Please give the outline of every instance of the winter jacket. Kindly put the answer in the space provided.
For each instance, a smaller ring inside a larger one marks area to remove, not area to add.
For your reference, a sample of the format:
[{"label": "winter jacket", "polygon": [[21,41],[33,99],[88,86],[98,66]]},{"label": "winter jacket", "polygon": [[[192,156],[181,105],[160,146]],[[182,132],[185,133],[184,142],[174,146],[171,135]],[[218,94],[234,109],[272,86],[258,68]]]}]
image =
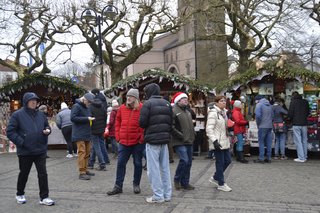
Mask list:
[{"label": "winter jacket", "polygon": [[115,131],[115,137],[118,142],[123,145],[127,146],[131,146],[135,145],[139,143],[143,143],[143,130],[139,125],[140,109],[141,111],[142,106],[141,102],[138,109],[134,109],[128,108],[125,104],[121,105],[118,111],[116,116]]},{"label": "winter jacket", "polygon": [[309,110],[309,106],[307,100],[304,99],[303,100],[301,95],[299,95],[295,97],[291,101],[289,109],[289,114],[288,112],[289,117],[292,121],[292,125],[297,126],[307,126],[308,124],[307,117],[308,117],[310,112]]},{"label": "winter jacket", "polygon": [[234,124],[234,134],[242,134],[246,132],[246,128],[245,128],[248,123],[249,122],[245,120],[243,114],[241,112],[241,108],[235,107],[234,108],[232,112],[232,119],[235,123]]},{"label": "winter jacket", "polygon": [[110,137],[114,137],[115,135],[115,127],[116,117],[118,109],[114,109],[111,111],[110,118],[108,126],[109,125],[108,131],[109,129],[109,135]]},{"label": "winter jacket", "polygon": [[32,109],[28,108],[27,103],[31,100],[37,98],[36,94],[30,92],[26,92],[23,97],[23,107],[17,111],[14,112],[11,117],[9,123],[7,127],[7,137],[16,145],[17,149],[17,155],[26,156],[40,155],[47,152],[48,136],[43,133],[43,130],[47,129],[51,129],[48,123],[47,118],[43,112],[36,109]]},{"label": "winter jacket", "polygon": [[71,120],[73,124],[72,125],[72,142],[83,141],[90,141],[91,133],[90,122],[88,118],[90,115],[91,117],[90,109],[86,107],[86,105],[78,99],[77,99],[71,110]]},{"label": "winter jacket", "polygon": [[258,104],[256,105],[255,114],[256,121],[258,128],[258,129],[263,128],[272,128],[273,126],[273,111],[272,106],[268,100],[264,98],[262,99],[260,99]]},{"label": "winter jacket", "polygon": [[230,142],[227,133],[227,114],[226,116],[227,110],[225,109],[221,110],[220,108],[215,105],[214,106],[209,108],[208,111],[206,129],[206,133],[209,140],[209,147],[210,149],[214,149],[213,142],[218,139],[218,143],[221,145],[221,149],[229,149],[230,147]]},{"label": "winter jacket", "polygon": [[56,124],[59,129],[61,129],[65,127],[73,125],[72,124],[72,123],[70,119],[71,110],[67,108],[62,109],[57,115],[56,118]]},{"label": "winter jacket", "polygon": [[194,141],[195,137],[194,125],[193,125],[191,113],[186,109],[186,107],[182,108],[176,104],[173,107],[173,115],[172,122],[173,120],[172,129],[172,137],[171,141],[173,146],[186,145],[192,145]]},{"label": "winter jacket", "polygon": [[95,120],[92,121],[91,130],[91,134],[101,136],[103,136],[106,125],[107,116],[107,112],[103,107],[103,105],[100,99],[94,99],[94,102],[92,102],[89,108],[90,108],[92,118],[93,117],[95,117]]},{"label": "winter jacket", "polygon": [[141,110],[139,122],[140,126],[145,129],[144,134],[144,141],[147,143],[156,145],[157,144],[168,144],[171,138],[172,122],[172,108],[169,102],[163,99],[160,95],[160,87],[156,84],[153,83],[146,86],[144,90],[146,95],[147,100],[145,101]]},{"label": "winter jacket", "polygon": [[287,110],[285,110],[278,102],[274,102],[276,103],[273,106],[273,114],[274,112],[273,122],[280,123],[282,123],[284,121],[283,116],[288,114]]}]

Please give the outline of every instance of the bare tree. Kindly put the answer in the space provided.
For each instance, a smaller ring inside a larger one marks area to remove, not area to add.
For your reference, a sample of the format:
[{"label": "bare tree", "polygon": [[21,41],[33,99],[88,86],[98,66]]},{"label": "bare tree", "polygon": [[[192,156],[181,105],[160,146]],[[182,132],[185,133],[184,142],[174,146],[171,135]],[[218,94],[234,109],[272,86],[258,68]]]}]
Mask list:
[{"label": "bare tree", "polygon": [[309,17],[315,21],[320,25],[320,1],[314,0],[302,0],[300,5],[301,7],[302,8],[309,11]]}]

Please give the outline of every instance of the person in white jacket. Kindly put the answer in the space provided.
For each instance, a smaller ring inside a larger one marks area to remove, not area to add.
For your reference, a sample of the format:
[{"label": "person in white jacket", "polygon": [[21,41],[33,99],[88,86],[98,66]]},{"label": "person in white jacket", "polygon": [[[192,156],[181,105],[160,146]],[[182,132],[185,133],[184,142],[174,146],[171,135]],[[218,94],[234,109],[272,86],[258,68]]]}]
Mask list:
[{"label": "person in white jacket", "polygon": [[218,190],[228,192],[232,190],[224,181],[224,172],[228,166],[231,162],[230,146],[230,142],[228,137],[227,126],[227,120],[228,120],[226,112],[227,112],[226,107],[226,96],[216,96],[214,105],[209,107],[208,112],[206,128],[206,133],[209,139],[210,148],[214,149],[214,153],[216,158],[216,170],[213,176],[208,180],[212,183],[216,185]]}]

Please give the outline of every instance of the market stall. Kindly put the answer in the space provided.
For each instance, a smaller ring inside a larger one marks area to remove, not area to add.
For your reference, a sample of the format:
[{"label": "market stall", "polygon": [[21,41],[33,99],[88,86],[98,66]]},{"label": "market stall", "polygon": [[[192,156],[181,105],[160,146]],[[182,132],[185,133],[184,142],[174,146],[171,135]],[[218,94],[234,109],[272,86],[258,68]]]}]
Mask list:
[{"label": "market stall", "polygon": [[75,99],[81,95],[85,93],[85,89],[79,86],[74,84],[69,80],[38,73],[27,75],[0,88],[0,123],[2,128],[5,128],[9,120],[11,113],[17,110],[22,107],[22,98],[25,92],[34,92],[40,97],[39,105],[46,105],[48,109],[48,119],[50,124],[52,128],[52,133],[49,138],[49,144],[66,144],[63,138],[60,130],[56,127],[55,122],[55,114],[60,110],[60,106],[61,102],[66,102],[70,108],[73,104]]},{"label": "market stall", "polygon": [[139,89],[140,93],[140,100],[143,101],[144,97],[143,88],[148,84],[152,83],[156,83],[160,86],[161,90],[161,94],[159,94],[169,101],[171,101],[172,96],[177,92],[185,92],[189,95],[190,105],[191,109],[195,112],[196,116],[195,121],[195,130],[197,134],[194,148],[194,152],[197,156],[203,151],[208,151],[208,144],[205,132],[205,124],[206,120],[207,104],[213,99],[214,95],[211,88],[207,86],[200,84],[193,80],[173,73],[169,73],[159,69],[150,69],[138,74],[129,77],[123,80],[116,83],[109,89],[105,91],[105,95],[111,99],[116,98],[122,103],[124,102],[127,91],[131,88],[135,88]]},{"label": "market stall", "polygon": [[[311,113],[308,119],[309,123],[308,128],[308,145],[309,151],[320,151],[320,146],[319,142],[320,138],[320,133],[319,128],[320,124],[318,121],[320,106],[320,97],[319,95],[320,89],[315,82],[319,82],[320,78],[320,74],[297,66],[287,64],[283,69],[276,67],[271,63],[262,70],[251,70],[228,81],[220,83],[215,89],[218,91],[228,92],[233,99],[242,99],[244,104],[244,110],[245,117],[250,121],[247,134],[247,138],[250,142],[252,147],[258,147],[258,130],[254,118],[254,111],[255,107],[254,98],[257,94],[262,95],[269,100],[272,105],[276,96],[283,100],[284,107],[289,108],[293,92],[295,91],[302,95],[307,100],[308,100]],[[290,149],[296,149],[294,144],[291,125],[289,119],[287,122],[288,127],[286,148]]]}]

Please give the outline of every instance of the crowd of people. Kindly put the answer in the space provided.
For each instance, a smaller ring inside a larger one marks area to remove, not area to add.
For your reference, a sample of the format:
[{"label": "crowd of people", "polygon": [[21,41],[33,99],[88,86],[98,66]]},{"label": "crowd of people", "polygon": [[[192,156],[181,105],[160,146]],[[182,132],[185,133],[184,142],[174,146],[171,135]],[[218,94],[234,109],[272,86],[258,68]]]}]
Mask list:
[{"label": "crowd of people", "polygon": [[[98,158],[98,166],[95,170],[106,171],[110,162],[105,143],[104,134],[106,126],[114,155],[117,162],[114,187],[106,193],[110,196],[122,193],[127,163],[132,155],[134,168],[133,179],[133,192],[138,195],[141,191],[140,184],[143,169],[142,160],[145,156],[148,177],[153,194],[146,198],[146,202],[151,203],[169,202],[172,198],[172,188],[170,170],[169,150],[171,146],[180,159],[173,178],[173,185],[176,190],[195,190],[194,186],[190,184],[190,176],[192,164],[193,145],[195,138],[194,124],[187,94],[178,91],[172,98],[171,103],[160,96],[160,86],[152,82],[143,89],[146,100],[141,104],[139,90],[132,88],[126,93],[126,102],[119,106],[118,100],[112,100],[111,108],[108,107],[105,97],[97,88],[79,98],[70,110],[66,103],[61,103],[61,109],[56,118],[56,124],[61,131],[67,143],[68,153],[67,158],[77,157],[79,179],[88,181],[96,174],[89,170],[94,168],[96,157]],[[33,162],[37,168],[40,193],[40,204],[51,206],[55,202],[49,198],[49,193],[46,162],[48,135],[52,132],[45,113],[37,108],[38,96],[34,93],[28,92],[23,95],[23,107],[12,114],[7,130],[7,136],[16,145],[20,172],[18,178],[16,199],[19,204],[27,203],[24,191]],[[286,159],[285,150],[285,133],[284,116],[286,115],[292,120],[294,137],[297,148],[298,157],[295,162],[305,162],[307,158],[307,117],[309,113],[308,103],[298,94],[294,94],[291,104],[288,111],[282,106],[281,101],[277,99],[273,105],[265,98],[259,95],[255,97],[256,103],[255,115],[258,128],[259,156],[255,163],[271,163],[271,145],[272,141],[271,132],[274,131],[276,139],[275,154],[275,159]],[[228,112],[227,107],[227,98],[223,96],[216,96],[213,103],[208,106],[206,129],[210,149],[215,155],[215,172],[209,180],[218,190],[226,192],[232,191],[231,187],[226,184],[224,174],[231,162],[230,137],[228,129],[228,120],[232,119],[234,134],[237,140],[236,151],[236,160],[242,163],[249,163],[244,157],[244,136],[248,123],[241,111],[242,105],[241,100],[235,100],[233,104],[233,110]],[[265,156],[265,145],[267,149]]]}]

